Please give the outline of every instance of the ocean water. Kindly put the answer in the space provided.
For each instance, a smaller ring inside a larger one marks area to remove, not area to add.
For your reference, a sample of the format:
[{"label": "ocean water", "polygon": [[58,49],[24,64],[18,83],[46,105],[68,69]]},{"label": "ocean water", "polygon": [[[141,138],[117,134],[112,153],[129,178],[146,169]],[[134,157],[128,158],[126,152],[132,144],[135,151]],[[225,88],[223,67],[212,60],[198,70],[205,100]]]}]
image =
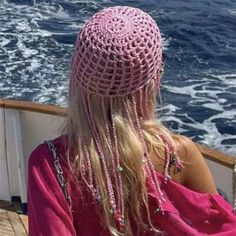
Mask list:
[{"label": "ocean water", "polygon": [[66,105],[66,100],[71,58],[76,35],[83,23],[96,12],[108,6],[123,5],[138,7],[147,12],[155,19],[161,29],[166,57],[165,73],[162,82],[161,89],[162,107],[157,107],[157,114],[167,126],[176,132],[190,137],[197,141],[232,155],[236,155],[236,23],[236,0],[144,0],[128,0],[124,1],[114,0],[95,0],[91,1],[75,0],[0,0],[0,98],[7,98],[62,105]]}]

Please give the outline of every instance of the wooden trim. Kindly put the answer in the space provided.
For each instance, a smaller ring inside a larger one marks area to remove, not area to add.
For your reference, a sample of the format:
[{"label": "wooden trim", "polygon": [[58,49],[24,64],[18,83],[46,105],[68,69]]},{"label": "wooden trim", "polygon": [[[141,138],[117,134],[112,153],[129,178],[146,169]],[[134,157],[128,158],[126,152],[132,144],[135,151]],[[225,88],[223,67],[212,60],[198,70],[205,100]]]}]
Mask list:
[{"label": "wooden trim", "polygon": [[[63,108],[59,106],[54,105],[50,105],[40,104],[30,102],[14,100],[8,100],[0,99],[0,107],[23,110],[42,113],[49,114],[66,117],[66,108]],[[233,169],[235,164],[236,160],[234,157],[227,155],[221,152],[205,146],[198,144],[197,145],[197,146],[205,158],[227,167]]]},{"label": "wooden trim", "polygon": [[221,152],[211,148],[198,144],[196,144],[203,156],[207,159],[215,162],[226,167],[233,169],[236,162],[236,158],[225,154]]},{"label": "wooden trim", "polygon": [[31,102],[14,100],[10,100],[0,99],[0,107],[2,107],[10,109],[15,109],[29,111],[43,113],[55,115],[60,116],[66,117],[66,108],[63,108],[59,106],[53,105],[40,104]]}]

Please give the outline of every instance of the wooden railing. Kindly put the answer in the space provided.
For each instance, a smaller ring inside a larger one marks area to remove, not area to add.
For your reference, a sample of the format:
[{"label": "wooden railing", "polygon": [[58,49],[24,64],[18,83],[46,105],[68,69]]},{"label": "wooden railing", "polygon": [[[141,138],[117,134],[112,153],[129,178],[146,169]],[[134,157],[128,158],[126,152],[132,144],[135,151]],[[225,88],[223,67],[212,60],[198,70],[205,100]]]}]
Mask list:
[{"label": "wooden railing", "polygon": [[[0,99],[0,107],[15,109],[23,110],[28,111],[44,113],[54,115],[66,117],[66,108],[63,108],[59,106],[54,105],[50,105],[40,104],[30,102],[14,100],[10,100]],[[216,150],[199,144],[196,144],[199,149],[205,158],[207,159],[215,162],[226,167],[233,169],[236,161],[236,158],[233,157]]]},{"label": "wooden railing", "polygon": [[66,116],[66,108],[60,107],[61,106],[52,105],[40,104],[31,102],[15,100],[10,100],[0,99],[0,107],[22,110],[28,111],[37,112],[55,115],[62,116]]}]

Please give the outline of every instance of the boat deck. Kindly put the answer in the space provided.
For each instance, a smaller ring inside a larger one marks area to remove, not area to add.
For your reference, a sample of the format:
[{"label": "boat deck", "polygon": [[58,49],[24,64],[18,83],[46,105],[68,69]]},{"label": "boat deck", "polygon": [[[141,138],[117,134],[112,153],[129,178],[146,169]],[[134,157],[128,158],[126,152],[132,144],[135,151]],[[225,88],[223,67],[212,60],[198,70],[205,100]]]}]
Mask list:
[{"label": "boat deck", "polygon": [[0,200],[0,235],[3,236],[27,236],[28,234],[28,216],[21,213],[19,203],[15,202],[9,202]]}]

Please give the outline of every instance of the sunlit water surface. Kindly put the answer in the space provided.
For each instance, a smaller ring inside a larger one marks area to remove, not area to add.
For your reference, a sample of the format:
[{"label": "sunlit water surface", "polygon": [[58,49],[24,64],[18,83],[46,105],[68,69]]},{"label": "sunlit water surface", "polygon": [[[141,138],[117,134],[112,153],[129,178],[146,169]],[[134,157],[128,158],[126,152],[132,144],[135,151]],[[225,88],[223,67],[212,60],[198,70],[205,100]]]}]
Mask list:
[{"label": "sunlit water surface", "polygon": [[70,68],[70,62],[76,35],[83,23],[96,12],[106,7],[116,5],[127,5],[141,8],[149,13],[157,22],[162,32],[167,60],[164,77],[161,84],[162,108],[157,111],[164,123],[174,131],[191,137],[195,140],[231,154],[236,155],[236,39],[235,35],[236,29],[236,10],[234,1],[227,0],[181,1],[163,0],[159,1],[153,0],[102,1],[50,0],[35,1],[25,0],[0,0],[0,97],[18,99],[44,103],[51,103],[61,105],[66,105],[67,86]]}]

